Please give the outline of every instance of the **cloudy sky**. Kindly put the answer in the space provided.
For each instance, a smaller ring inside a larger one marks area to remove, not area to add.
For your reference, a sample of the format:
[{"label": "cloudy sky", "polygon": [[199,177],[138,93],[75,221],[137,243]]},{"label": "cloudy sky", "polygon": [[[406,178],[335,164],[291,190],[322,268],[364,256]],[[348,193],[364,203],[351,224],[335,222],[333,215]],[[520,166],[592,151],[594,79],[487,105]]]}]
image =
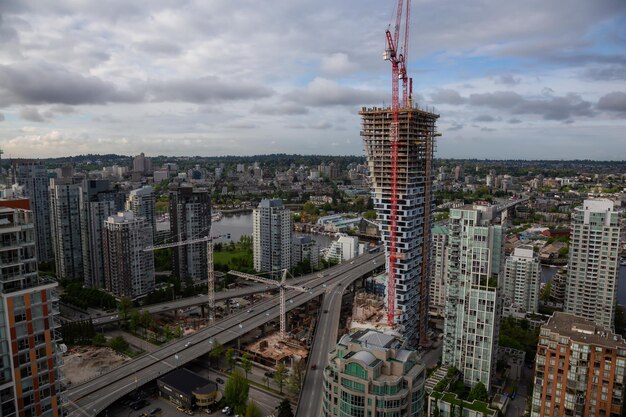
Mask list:
[{"label": "cloudy sky", "polygon": [[[384,32],[392,21],[395,0],[220,0],[104,0],[0,0],[0,146],[8,157],[44,157],[96,153],[188,155],[258,154],[278,152],[312,154],[362,154],[358,110],[363,105],[382,105],[390,102],[390,65],[381,59],[385,43]],[[409,64],[417,103],[440,113],[438,156],[462,158],[626,159],[626,0],[412,0]]]}]

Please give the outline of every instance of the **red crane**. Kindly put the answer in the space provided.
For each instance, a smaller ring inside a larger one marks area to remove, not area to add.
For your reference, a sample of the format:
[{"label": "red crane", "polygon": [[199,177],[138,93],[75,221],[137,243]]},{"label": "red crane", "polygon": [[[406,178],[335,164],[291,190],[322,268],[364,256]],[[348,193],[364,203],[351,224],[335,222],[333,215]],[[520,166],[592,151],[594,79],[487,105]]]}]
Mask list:
[{"label": "red crane", "polygon": [[404,0],[398,0],[395,25],[393,36],[388,28],[386,35],[387,46],[383,57],[392,63],[392,98],[391,105],[392,117],[390,137],[391,143],[391,184],[390,207],[388,292],[387,290],[388,304],[387,321],[390,326],[395,325],[395,274],[395,266],[398,259],[397,246],[398,170],[399,113],[400,106],[399,99],[399,80],[402,79],[403,85],[403,100],[401,105],[405,108],[410,105],[411,95],[411,82],[407,77],[406,62],[406,56],[408,52],[410,0],[406,0],[405,26],[402,51],[397,50],[400,38],[400,28],[402,24],[402,19]]}]

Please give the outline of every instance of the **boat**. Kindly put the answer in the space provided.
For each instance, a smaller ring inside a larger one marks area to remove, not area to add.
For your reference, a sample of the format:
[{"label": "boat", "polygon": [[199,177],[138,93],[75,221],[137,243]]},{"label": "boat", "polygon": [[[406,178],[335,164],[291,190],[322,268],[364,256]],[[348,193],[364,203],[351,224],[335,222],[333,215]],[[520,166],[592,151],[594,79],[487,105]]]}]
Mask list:
[{"label": "boat", "polygon": [[216,222],[220,221],[223,217],[223,213],[221,212],[216,212],[211,216],[211,220],[212,222]]}]

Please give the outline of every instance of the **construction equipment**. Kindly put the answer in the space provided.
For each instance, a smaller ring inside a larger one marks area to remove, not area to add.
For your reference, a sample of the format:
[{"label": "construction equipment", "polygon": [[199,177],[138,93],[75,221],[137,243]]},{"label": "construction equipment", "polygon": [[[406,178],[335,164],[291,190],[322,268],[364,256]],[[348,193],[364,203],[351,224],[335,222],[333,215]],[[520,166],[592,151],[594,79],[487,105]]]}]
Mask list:
[{"label": "construction equipment", "polygon": [[387,297],[387,321],[389,326],[394,326],[396,314],[395,307],[396,288],[395,275],[396,262],[402,255],[397,252],[397,230],[398,192],[398,152],[399,130],[399,79],[403,80],[403,108],[411,104],[411,91],[407,92],[408,86],[412,88],[412,81],[407,77],[406,56],[408,52],[409,26],[410,0],[406,1],[405,26],[402,52],[397,50],[400,37],[404,0],[398,0],[395,25],[393,36],[389,29],[386,32],[387,46],[383,58],[391,62],[392,66],[392,100],[391,105],[392,117],[390,137],[391,145],[391,170],[390,220],[389,235],[389,263]]},{"label": "construction equipment", "polygon": [[161,249],[176,247],[199,243],[206,242],[207,244],[207,269],[208,303],[208,313],[209,323],[212,324],[215,318],[215,292],[214,294],[215,278],[213,256],[213,240],[224,237],[230,240],[230,233],[226,234],[211,236],[211,230],[210,227],[207,236],[175,242],[149,246],[143,249],[145,251],[155,251]]},{"label": "construction equipment", "polygon": [[287,289],[303,292],[309,291],[304,287],[289,285],[286,284],[287,269],[284,269],[281,280],[279,281],[237,271],[232,270],[227,273],[244,279],[276,286],[280,291],[280,304],[279,308],[280,312],[280,335],[281,339],[285,339],[286,335],[286,306],[285,293]]}]

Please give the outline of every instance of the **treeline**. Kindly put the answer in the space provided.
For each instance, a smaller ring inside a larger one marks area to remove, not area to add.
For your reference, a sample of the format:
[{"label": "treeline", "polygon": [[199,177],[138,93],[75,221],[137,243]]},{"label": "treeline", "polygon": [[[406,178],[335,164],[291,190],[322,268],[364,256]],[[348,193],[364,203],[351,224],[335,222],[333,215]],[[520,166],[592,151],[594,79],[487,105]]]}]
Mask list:
[{"label": "treeline", "polygon": [[60,301],[64,303],[76,306],[83,309],[91,308],[113,309],[117,308],[117,301],[113,296],[97,289],[91,288],[84,288],[80,282],[63,281],[59,283],[65,292],[60,297]]},{"label": "treeline", "polygon": [[68,345],[90,345],[96,333],[92,322],[90,318],[89,320],[76,321],[65,324],[60,328],[61,335],[64,343]]}]

